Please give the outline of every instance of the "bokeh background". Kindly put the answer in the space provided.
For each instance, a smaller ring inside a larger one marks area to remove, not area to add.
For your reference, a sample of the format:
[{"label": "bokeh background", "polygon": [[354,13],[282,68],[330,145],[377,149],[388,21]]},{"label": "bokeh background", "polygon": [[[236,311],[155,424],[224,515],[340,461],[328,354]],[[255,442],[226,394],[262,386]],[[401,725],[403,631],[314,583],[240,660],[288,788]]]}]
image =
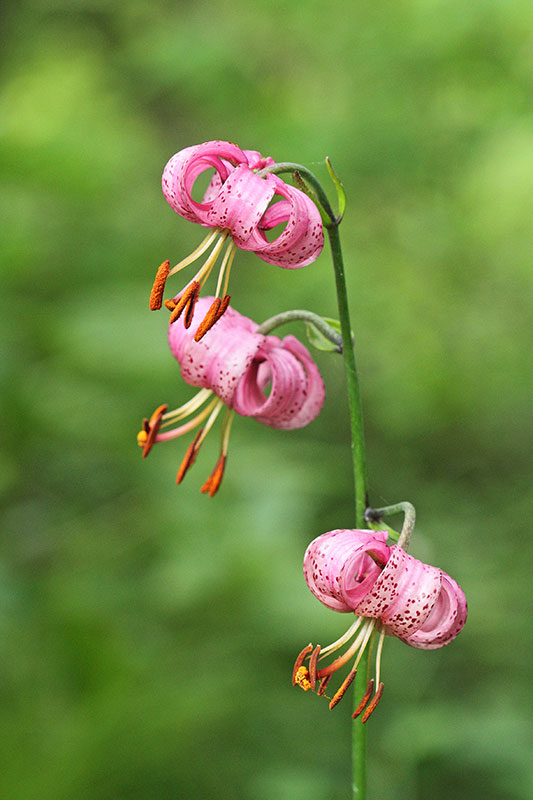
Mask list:
[{"label": "bokeh background", "polygon": [[[307,542],[325,530],[353,525],[350,456],[342,364],[336,356],[316,353],[329,390],[323,414],[307,429],[282,434],[241,418],[235,423],[224,489],[211,501],[198,490],[217,459],[217,436],[209,440],[181,488],[173,484],[187,441],[159,446],[144,462],[134,440],[141,418],[163,401],[175,407],[191,395],[166,347],[166,313],[148,313],[147,296],[156,266],[168,256],[174,263],[196,246],[202,232],[170,211],[159,190],[165,160],[184,146],[219,137],[282,159],[301,161],[327,181],[322,159],[328,154],[346,184],[350,204],[342,227],[365,412],[372,503],[411,499],[419,514],[412,554],[444,567],[464,586],[471,607],[467,628],[451,647],[425,654],[388,639],[384,653],[385,696],[369,727],[369,779],[371,800],[525,799],[531,796],[527,602],[531,548],[526,500],[531,486],[531,274],[533,191],[533,12],[530,0],[412,0],[350,3],[285,0],[208,2],[7,0],[2,9],[2,255],[5,304],[2,316],[3,428],[0,479],[4,517],[0,558],[1,701],[0,794],[11,800],[130,800],[185,798],[337,800],[350,796],[350,714],[289,686],[294,655],[310,640],[326,644],[346,629],[347,619],[320,606],[302,582],[301,561]],[[331,264],[326,251],[312,267],[286,272],[239,252],[230,288],[234,306],[260,321],[292,306],[336,316]]]}]

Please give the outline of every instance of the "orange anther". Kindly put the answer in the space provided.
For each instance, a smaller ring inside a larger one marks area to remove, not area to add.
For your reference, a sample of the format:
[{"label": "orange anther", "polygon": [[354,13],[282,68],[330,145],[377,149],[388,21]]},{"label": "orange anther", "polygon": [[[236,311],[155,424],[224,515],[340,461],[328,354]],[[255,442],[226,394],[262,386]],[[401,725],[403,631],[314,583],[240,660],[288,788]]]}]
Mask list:
[{"label": "orange anther", "polygon": [[309,664],[309,670],[311,687],[314,692],[316,686],[317,674],[317,663],[321,648],[318,644],[313,651],[310,657]]},{"label": "orange anther", "polygon": [[217,298],[214,300],[206,315],[198,327],[194,338],[196,342],[200,341],[203,336],[207,333],[222,316],[228,308],[230,296],[226,295],[223,299]]},{"label": "orange anther", "polygon": [[186,288],[179,299],[175,301],[175,305],[172,311],[169,319],[169,323],[173,323],[180,317],[182,313],[192,300],[193,304],[196,302],[200,289],[200,285],[198,281],[192,281]]},{"label": "orange anther", "polygon": [[162,262],[157,271],[150,295],[149,306],[150,310],[157,310],[161,308],[162,304],[162,299],[165,287],[166,281],[168,277],[170,269],[170,263],[168,259]]},{"label": "orange anther", "polygon": [[372,694],[374,685],[374,679],[371,679],[368,684],[364,695],[359,704],[355,710],[352,716],[353,719],[357,718],[361,714],[369,700]]},{"label": "orange anther", "polygon": [[345,693],[355,678],[357,670],[355,669],[350,672],[334,695],[329,704],[330,710],[334,708],[343,697]]},{"label": "orange anther", "polygon": [[204,432],[202,427],[197,433],[193,441],[189,446],[178,470],[176,478],[176,484],[180,484],[189,468],[191,467],[195,460],[199,447],[198,443],[201,435]]},{"label": "orange anther", "polygon": [[143,436],[141,439],[144,439],[143,448],[143,459],[147,456],[155,442],[158,431],[162,420],[163,414],[167,411],[168,406],[164,404],[156,408],[149,421],[143,420],[143,429],[138,436],[138,443],[140,444],[139,438],[142,432],[146,432],[146,440]]},{"label": "orange anther", "polygon": [[208,493],[211,498],[218,490],[221,484],[224,472],[226,460],[226,456],[222,452],[213,471],[201,488],[201,493]]},{"label": "orange anther", "polygon": [[299,669],[303,664],[304,661],[307,656],[313,649],[312,643],[304,647],[297,657],[293,668],[292,681],[292,685],[295,685],[296,681],[296,676]]},{"label": "orange anther", "polygon": [[375,709],[380,700],[383,693],[384,685],[383,683],[380,683],[374,697],[366,709],[361,719],[361,722],[364,723],[367,721]]}]

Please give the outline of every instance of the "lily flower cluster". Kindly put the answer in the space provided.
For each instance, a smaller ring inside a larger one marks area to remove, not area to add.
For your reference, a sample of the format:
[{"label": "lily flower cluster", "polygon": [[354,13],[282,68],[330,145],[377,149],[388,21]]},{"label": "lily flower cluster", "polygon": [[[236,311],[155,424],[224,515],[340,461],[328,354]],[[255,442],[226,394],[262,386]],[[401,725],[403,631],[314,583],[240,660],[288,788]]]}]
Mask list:
[{"label": "lily flower cluster", "polygon": [[201,389],[191,400],[170,413],[166,405],[159,406],[150,419],[145,419],[137,440],[145,458],[155,443],[180,437],[201,425],[178,470],[176,482],[180,483],[193,463],[202,444],[223,408],[227,410],[222,426],[220,457],[212,473],[202,487],[201,491],[213,496],[219,488],[223,475],[227,456],[231,424],[235,413],[253,418],[266,426],[287,430],[301,428],[313,420],[321,410],[325,394],[322,378],[306,347],[290,334],[283,339],[258,333],[257,324],[230,307],[217,325],[197,342],[197,332],[212,301],[213,297],[203,297],[195,304],[188,329],[171,322],[168,329],[170,350],[180,365],[183,381]]},{"label": "lily flower cluster", "polygon": [[[262,260],[284,268],[299,268],[312,263],[321,252],[324,240],[321,217],[316,205],[304,192],[287,184],[276,175],[258,172],[276,164],[271,157],[264,158],[258,151],[241,150],[237,145],[222,141],[213,141],[182,149],[170,159],[163,172],[162,187],[165,198],[176,213],[188,220],[211,230],[192,253],[170,269],[170,260],[165,260],[158,269],[150,297],[150,309],[156,310],[162,307],[166,281],[169,277],[205,256],[203,263],[181,293],[178,302],[168,301],[164,304],[171,312],[171,323],[183,314],[185,327],[191,326],[193,311],[201,290],[224,250],[215,293],[202,325],[198,326],[195,336],[198,342],[226,311],[230,299],[227,293],[231,265],[237,248],[254,252]],[[200,203],[191,195],[195,182],[202,173],[213,168],[214,173]],[[267,232],[283,224],[283,230],[270,242]]]},{"label": "lily flower cluster", "polygon": [[[297,657],[293,672],[293,684],[323,696],[331,676],[355,657],[352,667],[329,703],[330,709],[337,705],[355,678],[359,662],[367,647],[372,647],[377,638],[375,676],[368,681],[367,689],[354,713],[354,719],[363,713],[362,722],[366,722],[376,707],[382,695],[384,685],[380,679],[381,654],[385,635],[394,636],[414,648],[433,649],[442,647],[454,639],[464,626],[467,614],[466,598],[459,585],[444,571],[419,561],[397,545],[387,545],[387,531],[337,529],[317,537],[308,547],[304,557],[304,577],[312,593],[328,608],[345,613],[355,613],[356,619],[343,636],[326,647],[307,645]],[[346,645],[347,649],[326,666],[320,667],[318,663]]]}]

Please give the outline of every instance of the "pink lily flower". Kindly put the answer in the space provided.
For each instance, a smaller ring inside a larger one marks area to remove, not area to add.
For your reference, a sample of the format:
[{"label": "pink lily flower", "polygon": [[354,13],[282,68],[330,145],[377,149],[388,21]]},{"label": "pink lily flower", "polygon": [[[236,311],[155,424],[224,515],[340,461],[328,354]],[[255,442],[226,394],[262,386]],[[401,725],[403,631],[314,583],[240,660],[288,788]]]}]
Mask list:
[{"label": "pink lily flower", "polygon": [[[188,329],[171,322],[168,331],[169,346],[180,366],[183,379],[200,390],[193,398],[176,410],[169,412],[166,405],[158,407],[150,419],[144,421],[137,440],[146,458],[154,443],[179,437],[202,425],[188,449],[178,471],[176,482],[180,483],[195,459],[201,445],[222,410],[227,408],[222,427],[222,442],[220,456],[213,472],[201,488],[212,497],[220,486],[227,457],[230,429],[235,413],[254,418],[262,424],[279,429],[290,430],[305,426],[317,416],[324,402],[325,390],[321,376],[307,349],[294,337],[289,335],[282,339],[257,333],[258,324],[229,307],[217,326],[208,332],[200,341],[196,341],[197,330],[205,323],[204,315],[212,305],[212,296],[197,300]],[[182,423],[169,430],[160,430],[177,422]]]},{"label": "pink lily flower", "polygon": [[[222,315],[230,302],[227,291],[231,266],[237,248],[254,252],[264,261],[286,268],[298,268],[312,263],[320,253],[324,243],[321,217],[315,204],[301,191],[285,183],[276,175],[258,176],[258,171],[275,163],[271,157],[264,158],[257,151],[243,150],[229,142],[213,141],[183,149],[171,158],[164,169],[162,180],[163,193],[171,207],[183,218],[212,229],[194,251],[171,269],[169,260],[164,261],[158,269],[150,298],[150,309],[161,309],[166,279],[204,256],[205,260],[182,294],[182,305],[171,307],[173,322],[184,312],[185,328],[190,325],[194,306],[201,290],[223,251],[212,312],[209,317],[211,327]],[[200,203],[192,198],[192,192],[196,179],[208,169],[216,170]],[[285,223],[285,227],[273,241],[269,241],[265,232]],[[197,341],[210,329],[206,324],[197,331]]]},{"label": "pink lily flower", "polygon": [[[345,634],[326,648],[306,646],[298,656],[293,672],[293,685],[299,684],[304,690],[315,689],[318,680],[318,694],[322,696],[332,675],[355,656],[352,668],[330,701],[330,709],[339,702],[355,677],[359,662],[366,648],[379,636],[376,651],[375,678],[371,679],[353,717],[363,714],[362,723],[366,722],[375,709],[382,695],[384,685],[380,680],[381,654],[385,635],[395,636],[411,646],[423,649],[434,649],[444,646],[454,639],[464,626],[467,614],[467,606],[464,594],[456,582],[442,570],[423,563],[408,554],[400,547],[386,544],[387,532],[381,531],[340,529],[328,532],[316,538],[308,547],[304,557],[304,577],[312,593],[327,607],[338,611],[356,613],[356,619]],[[325,667],[319,669],[318,661],[346,644],[353,640],[345,652]],[[303,666],[309,657],[309,667]]]}]

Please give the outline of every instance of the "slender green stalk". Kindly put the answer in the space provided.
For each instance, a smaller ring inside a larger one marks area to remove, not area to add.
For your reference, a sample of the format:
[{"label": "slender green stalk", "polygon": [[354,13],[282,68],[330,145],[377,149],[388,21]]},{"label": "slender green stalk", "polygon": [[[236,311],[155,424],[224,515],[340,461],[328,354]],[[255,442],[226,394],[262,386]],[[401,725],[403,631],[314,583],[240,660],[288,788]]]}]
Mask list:
[{"label": "slender green stalk", "polygon": [[[355,505],[356,527],[365,528],[365,510],[367,506],[367,488],[366,459],[360,393],[352,337],[344,268],[338,226],[327,227],[335,273],[338,307],[343,345],[343,354],[347,384],[354,473]],[[354,800],[366,800],[366,728],[358,719],[353,722],[352,735],[352,758],[353,780],[352,787]],[[355,682],[354,697],[356,706],[366,690],[368,681],[368,647],[360,660]]]}]

